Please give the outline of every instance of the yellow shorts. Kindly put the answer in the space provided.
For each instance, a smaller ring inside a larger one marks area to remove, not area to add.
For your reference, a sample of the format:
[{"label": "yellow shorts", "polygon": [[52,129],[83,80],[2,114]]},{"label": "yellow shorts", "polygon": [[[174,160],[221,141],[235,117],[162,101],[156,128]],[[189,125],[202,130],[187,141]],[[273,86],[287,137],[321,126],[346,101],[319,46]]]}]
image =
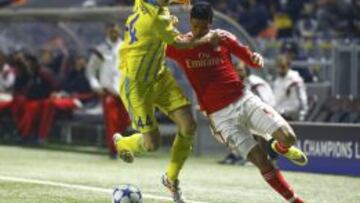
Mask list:
[{"label": "yellow shorts", "polygon": [[163,113],[167,114],[184,106],[190,105],[190,101],[185,96],[168,68],[164,68],[164,72],[160,73],[156,81],[147,82],[139,81],[132,79],[124,74],[122,77],[120,84],[120,96],[132,120],[132,127],[142,133],[146,133],[154,130],[158,128],[158,124],[155,117],[155,107],[159,108]]}]

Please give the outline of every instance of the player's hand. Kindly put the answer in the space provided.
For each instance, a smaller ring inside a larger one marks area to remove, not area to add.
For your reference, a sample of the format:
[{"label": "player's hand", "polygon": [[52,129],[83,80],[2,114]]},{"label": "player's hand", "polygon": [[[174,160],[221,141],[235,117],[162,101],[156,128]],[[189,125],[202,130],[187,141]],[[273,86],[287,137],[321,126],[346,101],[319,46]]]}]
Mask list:
[{"label": "player's hand", "polygon": [[258,53],[254,52],[251,58],[252,62],[258,66],[260,67],[264,67],[264,60],[262,56]]},{"label": "player's hand", "polygon": [[171,15],[171,21],[174,27],[175,25],[175,27],[179,24],[179,20],[177,16]]}]

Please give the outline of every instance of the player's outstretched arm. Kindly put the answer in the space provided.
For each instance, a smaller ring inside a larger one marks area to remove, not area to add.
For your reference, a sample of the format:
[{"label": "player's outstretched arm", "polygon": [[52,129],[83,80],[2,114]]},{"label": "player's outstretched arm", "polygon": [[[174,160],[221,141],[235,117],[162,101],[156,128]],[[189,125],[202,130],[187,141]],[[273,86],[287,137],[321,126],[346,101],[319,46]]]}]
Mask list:
[{"label": "player's outstretched arm", "polygon": [[220,35],[216,32],[209,32],[209,33],[201,38],[195,39],[190,39],[185,37],[181,35],[179,35],[176,39],[171,45],[176,48],[179,49],[189,49],[205,44],[213,44],[211,45],[216,46],[219,44],[220,40]]},{"label": "player's outstretched arm", "polygon": [[232,54],[233,54],[243,61],[248,65],[252,67],[258,68],[262,68],[264,65],[264,60],[262,56],[258,53],[254,52],[251,51],[248,46],[243,45],[237,38],[237,37],[229,32],[224,31],[220,31],[220,35],[224,45],[230,50]]}]

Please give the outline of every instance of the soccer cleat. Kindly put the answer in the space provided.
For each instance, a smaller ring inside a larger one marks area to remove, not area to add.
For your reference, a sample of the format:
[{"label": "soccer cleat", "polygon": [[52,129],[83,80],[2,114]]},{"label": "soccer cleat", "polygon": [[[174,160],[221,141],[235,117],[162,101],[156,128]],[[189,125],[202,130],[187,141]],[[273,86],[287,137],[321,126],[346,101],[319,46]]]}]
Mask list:
[{"label": "soccer cleat", "polygon": [[292,162],[297,165],[302,166],[306,165],[308,162],[307,156],[299,149],[293,146],[292,145],[289,149],[288,147],[288,152],[287,152],[283,154],[279,152],[278,151],[275,146],[277,142],[278,141],[273,141],[271,145],[272,150],[273,150],[279,154],[287,158]]},{"label": "soccer cleat", "polygon": [[179,187],[179,180],[177,179],[173,182],[172,182],[168,179],[167,174],[164,174],[161,179],[162,179],[162,183],[171,193],[173,200],[174,203],[185,203],[185,200],[183,199],[181,191]]},{"label": "soccer cleat", "polygon": [[265,149],[265,150],[267,153],[269,157],[272,161],[276,161],[276,160],[279,156],[279,155],[276,151],[272,150],[272,146],[271,146],[274,141],[275,143],[275,139],[273,138],[270,139],[270,140],[266,142]]},{"label": "soccer cleat", "polygon": [[123,140],[123,136],[121,134],[117,133],[116,132],[113,136],[113,140],[116,147],[118,151],[118,154],[120,158],[121,159],[125,162],[128,163],[132,163],[134,160],[134,156],[132,152],[130,150],[126,149],[121,149],[119,143],[122,138]]}]

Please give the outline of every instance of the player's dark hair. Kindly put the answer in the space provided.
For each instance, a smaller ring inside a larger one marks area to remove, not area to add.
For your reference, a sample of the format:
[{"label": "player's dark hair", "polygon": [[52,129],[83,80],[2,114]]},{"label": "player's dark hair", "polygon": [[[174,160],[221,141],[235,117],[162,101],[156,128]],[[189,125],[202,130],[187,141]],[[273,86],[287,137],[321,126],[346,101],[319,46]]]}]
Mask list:
[{"label": "player's dark hair", "polygon": [[191,18],[199,19],[202,20],[206,20],[212,23],[213,19],[213,10],[211,4],[207,2],[203,1],[199,2],[196,2],[193,6],[191,12]]}]

